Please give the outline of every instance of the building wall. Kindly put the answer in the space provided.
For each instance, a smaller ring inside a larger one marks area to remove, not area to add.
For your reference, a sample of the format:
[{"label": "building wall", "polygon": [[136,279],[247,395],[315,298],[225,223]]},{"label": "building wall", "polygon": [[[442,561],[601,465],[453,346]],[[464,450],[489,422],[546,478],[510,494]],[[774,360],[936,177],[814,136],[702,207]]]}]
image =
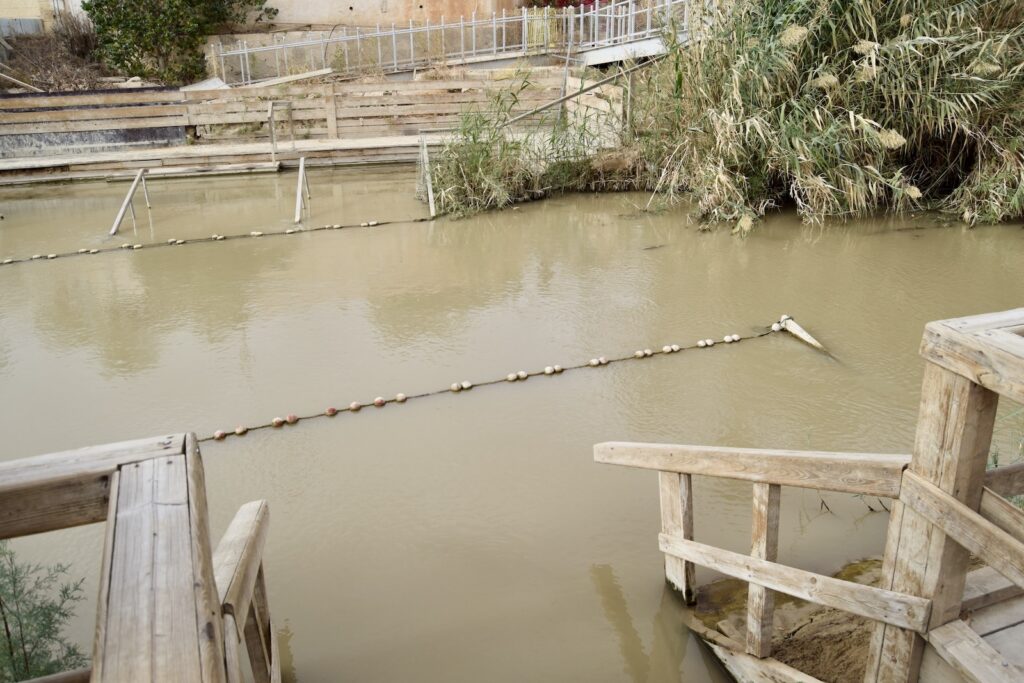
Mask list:
[{"label": "building wall", "polygon": [[444,16],[446,20],[457,20],[460,15],[469,18],[475,10],[478,17],[489,17],[492,12],[500,14],[502,10],[515,11],[524,4],[522,0],[269,0],[269,4],[280,11],[274,22],[278,25],[285,26],[312,25],[318,27],[328,27],[338,24],[357,26],[368,26],[398,24],[407,24],[411,20],[417,23],[429,22],[436,23]]},{"label": "building wall", "polygon": [[38,25],[45,30],[52,28],[54,16],[54,5],[53,0],[0,0],[0,20],[5,20],[11,24],[12,32],[18,32],[15,26],[24,26]]}]

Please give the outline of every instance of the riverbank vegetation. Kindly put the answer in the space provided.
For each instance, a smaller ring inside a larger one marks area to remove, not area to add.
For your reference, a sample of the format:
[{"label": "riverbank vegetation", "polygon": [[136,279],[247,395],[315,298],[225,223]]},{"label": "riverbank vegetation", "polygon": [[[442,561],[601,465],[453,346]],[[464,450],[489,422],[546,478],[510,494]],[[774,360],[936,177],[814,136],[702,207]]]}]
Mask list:
[{"label": "riverbank vegetation", "polygon": [[[687,193],[705,220],[727,221],[746,233],[765,212],[790,204],[808,221],[931,207],[954,214],[969,224],[1024,218],[1024,6],[1015,0],[863,0],[738,0],[727,12],[695,20],[686,30],[697,39],[681,44],[673,40],[683,26],[666,26],[669,54],[633,76],[628,119],[617,152],[629,165],[612,186],[656,190],[670,200]],[[490,122],[493,131],[480,133],[481,121],[470,114],[436,165],[439,175],[454,177],[455,150],[490,140],[501,152],[476,151],[481,163],[461,165],[466,184],[491,188],[484,200],[464,204],[454,193],[445,205],[453,214],[498,207],[526,197],[523,187],[551,191],[579,188],[586,180],[574,175],[564,187],[539,181],[547,168],[524,162],[528,147],[507,142],[516,138],[498,117]]]}]

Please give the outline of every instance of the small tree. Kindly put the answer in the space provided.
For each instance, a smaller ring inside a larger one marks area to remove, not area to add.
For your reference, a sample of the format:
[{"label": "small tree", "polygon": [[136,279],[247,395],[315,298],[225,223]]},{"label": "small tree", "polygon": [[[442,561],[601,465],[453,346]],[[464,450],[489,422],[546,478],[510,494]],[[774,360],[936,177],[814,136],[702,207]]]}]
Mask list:
[{"label": "small tree", "polygon": [[7,682],[20,681],[83,667],[88,661],[77,646],[68,642],[61,631],[74,615],[74,605],[82,599],[82,580],[71,583],[61,583],[62,578],[68,573],[68,566],[59,564],[48,567],[36,564],[20,563],[6,541],[0,541],[0,646],[0,681]]},{"label": "small tree", "polygon": [[266,6],[266,0],[141,0],[129,3],[122,0],[84,0],[82,7],[94,24],[99,42],[98,54],[109,66],[132,76],[148,77],[175,84],[196,80],[206,75],[202,46],[206,36],[227,25],[261,20],[276,16],[277,10]]}]

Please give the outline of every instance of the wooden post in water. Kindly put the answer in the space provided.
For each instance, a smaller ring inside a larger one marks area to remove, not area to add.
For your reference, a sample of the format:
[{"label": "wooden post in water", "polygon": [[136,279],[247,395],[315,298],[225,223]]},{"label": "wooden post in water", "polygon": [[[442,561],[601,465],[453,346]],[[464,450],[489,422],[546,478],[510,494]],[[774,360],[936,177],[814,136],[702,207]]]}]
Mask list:
[{"label": "wooden post in water", "polygon": [[[659,472],[659,485],[662,528],[662,533],[679,536],[690,541],[694,539],[693,518],[693,501],[692,478],[690,474],[681,474],[673,472]],[[696,597],[695,565],[680,558],[665,554],[665,573],[667,581],[682,594],[687,604],[694,604]]]},{"label": "wooden post in water", "polygon": [[[928,362],[925,368],[914,451],[903,486],[906,491],[908,477],[932,487],[935,491],[975,512],[979,509],[998,399],[997,390],[1020,402],[1024,396],[1024,383],[1021,378],[1024,358],[1024,338],[1004,330],[1024,328],[1024,308],[1020,310],[928,324],[920,352]],[[931,599],[929,631],[959,619],[969,555],[969,551],[926,518],[912,497],[903,494],[891,511],[883,568],[882,587]],[[901,683],[917,681],[925,641],[912,631],[879,623],[872,634],[865,682]]]},{"label": "wooden post in water", "polygon": [[[752,557],[772,562],[777,561],[781,487],[773,484],[755,483],[753,487]],[[771,655],[771,642],[774,607],[774,594],[769,588],[750,582],[748,589],[748,611],[746,649],[749,654],[759,658],[765,658]]]}]

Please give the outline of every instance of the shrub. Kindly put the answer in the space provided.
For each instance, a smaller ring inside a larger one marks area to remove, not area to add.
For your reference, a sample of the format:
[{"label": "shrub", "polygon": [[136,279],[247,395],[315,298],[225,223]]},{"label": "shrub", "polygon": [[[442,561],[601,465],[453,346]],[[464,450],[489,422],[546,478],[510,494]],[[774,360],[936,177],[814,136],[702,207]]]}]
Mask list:
[{"label": "shrub", "polygon": [[266,6],[266,0],[141,0],[134,2],[119,0],[83,0],[82,7],[94,24],[99,42],[98,53],[108,65],[129,75],[156,79],[168,83],[178,84],[196,80],[205,76],[205,63],[202,48],[206,36],[227,25],[262,20],[276,15],[276,10]]},{"label": "shrub", "polygon": [[0,662],[0,681],[20,681],[83,667],[88,661],[76,646],[68,642],[62,634],[62,629],[74,615],[74,605],[82,599],[82,580],[71,583],[61,583],[68,570],[66,565],[49,566],[20,563],[6,541],[0,541]]}]

